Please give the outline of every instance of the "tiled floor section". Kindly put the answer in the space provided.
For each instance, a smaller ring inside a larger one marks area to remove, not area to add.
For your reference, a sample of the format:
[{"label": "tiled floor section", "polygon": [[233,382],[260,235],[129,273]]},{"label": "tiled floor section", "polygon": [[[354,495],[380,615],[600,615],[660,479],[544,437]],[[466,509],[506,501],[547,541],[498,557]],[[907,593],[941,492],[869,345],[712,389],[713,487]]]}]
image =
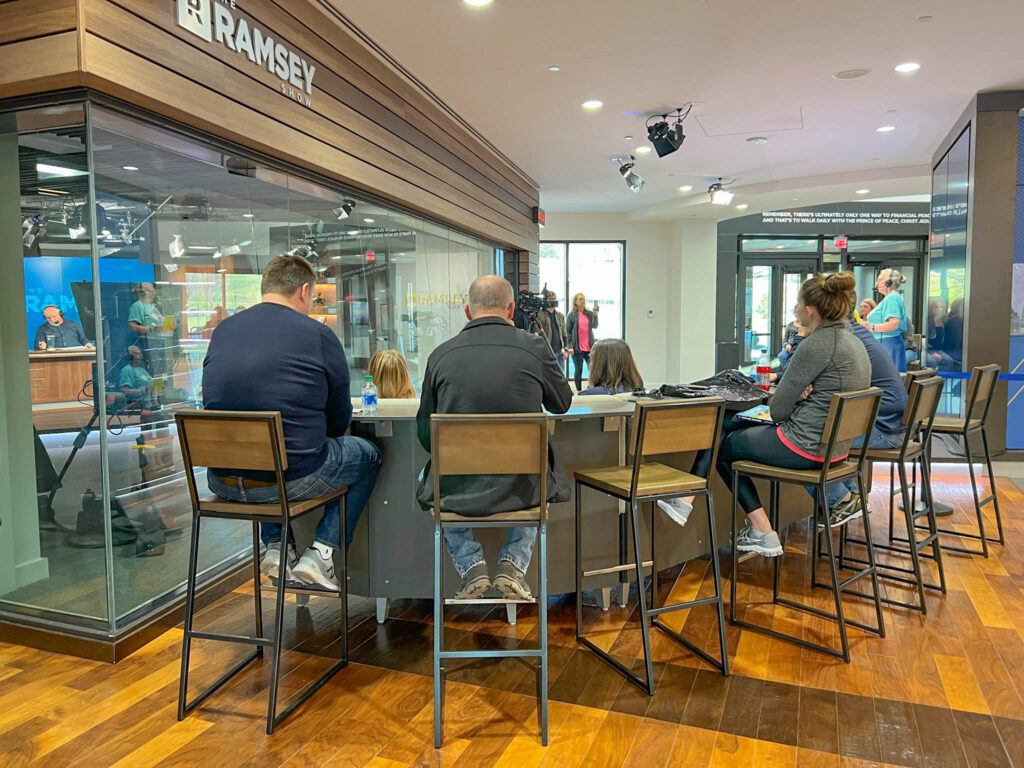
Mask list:
[{"label": "tiled floor section", "polygon": [[[268,664],[251,668],[182,723],[175,721],[180,631],[169,632],[115,667],[0,644],[0,762],[6,765],[87,766],[339,766],[609,766],[810,765],[1024,766],[1024,491],[1008,480],[999,486],[1008,544],[994,547],[991,558],[946,556],[949,594],[928,596],[928,616],[887,608],[885,639],[850,630],[852,663],[848,664],[731,626],[728,632],[732,676],[725,678],[655,631],[652,635],[657,691],[649,697],[575,643],[573,601],[566,595],[550,603],[550,747],[538,744],[533,666],[523,660],[476,661],[450,665],[443,750],[432,749],[431,604],[425,601],[394,602],[386,625],[376,625],[371,601],[353,601],[352,663],[269,738],[263,733]],[[284,700],[338,657],[336,601],[318,597],[304,610],[289,602],[285,622],[293,649],[285,654]],[[770,561],[758,557],[741,565],[738,602],[744,618],[822,641],[837,642],[834,624],[770,604]],[[453,609],[446,626],[446,643],[465,648],[526,645],[536,641],[536,614],[523,609],[517,626],[508,626],[502,609]],[[590,637],[628,664],[637,664],[641,646],[635,623],[635,588],[627,609],[584,609]],[[202,623],[222,631],[251,632],[251,591],[239,590],[205,611]],[[694,561],[680,572],[663,572],[658,587],[662,600],[708,594],[707,561]],[[809,595],[806,526],[795,526],[789,533],[783,591]],[[194,689],[214,679],[242,649],[199,641],[194,652]],[[713,608],[666,616],[667,623],[706,647],[715,647]],[[958,505],[954,525],[968,525],[969,492],[954,468],[936,472],[936,495]],[[850,597],[844,605],[851,616],[867,619],[869,605]],[[886,519],[878,493],[874,499],[876,539]],[[826,608],[830,593],[819,589],[810,598]],[[885,586],[887,594],[906,596],[904,588]]]}]

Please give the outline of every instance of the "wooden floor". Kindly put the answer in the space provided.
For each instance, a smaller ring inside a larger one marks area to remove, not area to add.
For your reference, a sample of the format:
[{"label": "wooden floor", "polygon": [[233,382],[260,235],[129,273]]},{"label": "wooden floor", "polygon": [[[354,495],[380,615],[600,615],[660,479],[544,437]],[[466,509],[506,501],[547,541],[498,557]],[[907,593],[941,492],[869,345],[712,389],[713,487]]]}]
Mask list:
[{"label": "wooden floor", "polygon": [[[711,765],[804,766],[1024,766],[1024,492],[1009,479],[999,485],[1008,544],[993,547],[991,558],[946,556],[949,594],[930,596],[928,617],[889,607],[884,640],[852,630],[850,665],[763,636],[728,628],[732,675],[726,679],[656,632],[652,632],[658,689],[650,698],[575,643],[573,601],[566,595],[550,603],[550,746],[539,746],[533,668],[522,660],[467,662],[449,672],[444,749],[432,749],[431,604],[426,601],[393,602],[387,624],[375,624],[372,601],[353,599],[352,662],[270,737],[263,732],[269,665],[254,665],[182,723],[175,720],[181,631],[171,630],[116,667],[0,644],[0,765],[7,766],[355,766],[707,766]],[[289,602],[285,621],[293,649],[284,654],[284,701],[339,657],[337,601],[316,597],[306,609]],[[833,624],[770,604],[770,561],[759,557],[742,564],[738,601],[746,618],[832,642],[837,639]],[[528,645],[536,641],[535,612],[523,610],[516,626],[506,624],[503,610],[474,608],[453,612],[446,626],[446,643],[464,648]],[[635,588],[627,608],[585,609],[593,638],[625,662],[635,664],[640,651]],[[252,632],[252,591],[239,590],[204,611],[199,627],[237,633]],[[789,533],[783,590],[799,595],[810,595],[806,527],[796,526]],[[237,646],[195,641],[193,682],[197,687],[211,681],[245,651]],[[709,591],[707,561],[661,575],[660,593],[674,600]],[[704,645],[715,647],[712,608],[668,616],[667,622]],[[936,496],[957,505],[955,525],[968,525],[969,488],[960,477],[936,472]],[[882,482],[876,482],[873,522],[880,537],[885,520]],[[846,604],[849,614],[867,619],[867,605],[851,597]],[[825,607],[830,593],[820,588],[812,598]]]}]

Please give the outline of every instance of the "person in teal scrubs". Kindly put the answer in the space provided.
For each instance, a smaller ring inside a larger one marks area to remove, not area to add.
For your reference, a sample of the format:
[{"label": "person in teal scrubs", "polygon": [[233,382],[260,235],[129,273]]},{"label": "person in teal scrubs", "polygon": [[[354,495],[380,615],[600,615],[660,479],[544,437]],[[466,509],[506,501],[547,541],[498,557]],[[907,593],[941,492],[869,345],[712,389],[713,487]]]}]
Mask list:
[{"label": "person in teal scrubs", "polygon": [[119,387],[129,403],[139,405],[143,408],[149,407],[152,399],[153,377],[143,365],[143,352],[137,345],[132,345],[127,348],[127,353],[132,360],[122,368],[119,380]]},{"label": "person in teal scrubs", "polygon": [[884,269],[879,274],[876,284],[876,289],[884,298],[860,324],[872,332],[878,340],[880,344],[891,357],[899,372],[905,373],[907,369],[903,332],[906,328],[907,314],[900,287],[907,281],[901,273],[894,269]]}]

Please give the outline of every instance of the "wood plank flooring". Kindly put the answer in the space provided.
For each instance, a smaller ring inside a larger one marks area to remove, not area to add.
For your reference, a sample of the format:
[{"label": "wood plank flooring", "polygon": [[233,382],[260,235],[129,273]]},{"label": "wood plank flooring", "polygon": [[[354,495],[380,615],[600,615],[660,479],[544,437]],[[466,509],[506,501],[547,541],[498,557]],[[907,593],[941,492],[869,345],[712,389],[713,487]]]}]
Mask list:
[{"label": "wood plank flooring", "polygon": [[[727,629],[732,676],[725,678],[657,631],[651,633],[657,692],[649,697],[576,643],[573,599],[567,595],[550,599],[550,744],[539,745],[533,662],[515,659],[457,662],[449,666],[442,750],[432,748],[431,605],[428,601],[392,601],[387,623],[377,626],[372,600],[352,598],[351,662],[269,738],[263,731],[270,664],[254,664],[182,722],[175,720],[181,629],[170,630],[115,667],[0,643],[0,765],[7,766],[369,766],[497,766],[515,768],[594,766],[1024,766],[1024,491],[1007,479],[998,485],[1008,543],[991,547],[991,557],[945,555],[949,594],[927,593],[928,616],[887,607],[884,639],[850,630],[850,665],[737,627]],[[340,656],[338,602],[314,597],[306,607],[286,603],[287,650],[282,657],[281,707]],[[741,564],[737,611],[743,618],[822,642],[839,641],[833,623],[771,604],[771,561],[757,557]],[[490,610],[470,606],[449,611],[445,643],[459,648],[526,647],[536,642],[536,613],[522,609],[516,626],[506,624],[503,606]],[[643,668],[635,586],[627,606],[602,612],[588,593],[584,610],[586,632],[628,666]],[[811,588],[806,524],[789,530],[782,590],[828,608],[830,592]],[[252,632],[252,587],[231,593],[201,613],[197,627],[241,634]],[[660,574],[660,601],[706,596],[712,589],[707,560]],[[192,691],[211,682],[246,651],[237,645],[194,642]],[[713,608],[704,607],[664,617],[666,623],[707,648],[717,644]],[[957,505],[952,525],[969,527],[974,514],[962,478],[936,467],[935,496]],[[876,478],[872,520],[878,539],[886,526],[885,478]],[[843,605],[852,618],[872,621],[871,604],[850,597]],[[886,595],[908,600],[910,591],[883,581]]]}]

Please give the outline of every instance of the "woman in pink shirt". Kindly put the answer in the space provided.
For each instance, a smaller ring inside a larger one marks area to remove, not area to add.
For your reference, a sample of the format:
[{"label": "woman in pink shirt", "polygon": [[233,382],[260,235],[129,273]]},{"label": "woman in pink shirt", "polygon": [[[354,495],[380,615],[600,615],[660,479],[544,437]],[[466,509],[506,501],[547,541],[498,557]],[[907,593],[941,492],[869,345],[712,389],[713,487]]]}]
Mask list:
[{"label": "woman in pink shirt", "polygon": [[568,351],[573,358],[575,384],[577,393],[582,387],[582,376],[584,360],[589,363],[590,353],[594,343],[594,331],[598,326],[598,314],[599,308],[596,302],[592,311],[587,309],[584,293],[577,293],[573,299],[572,307],[566,319],[566,331]]}]

